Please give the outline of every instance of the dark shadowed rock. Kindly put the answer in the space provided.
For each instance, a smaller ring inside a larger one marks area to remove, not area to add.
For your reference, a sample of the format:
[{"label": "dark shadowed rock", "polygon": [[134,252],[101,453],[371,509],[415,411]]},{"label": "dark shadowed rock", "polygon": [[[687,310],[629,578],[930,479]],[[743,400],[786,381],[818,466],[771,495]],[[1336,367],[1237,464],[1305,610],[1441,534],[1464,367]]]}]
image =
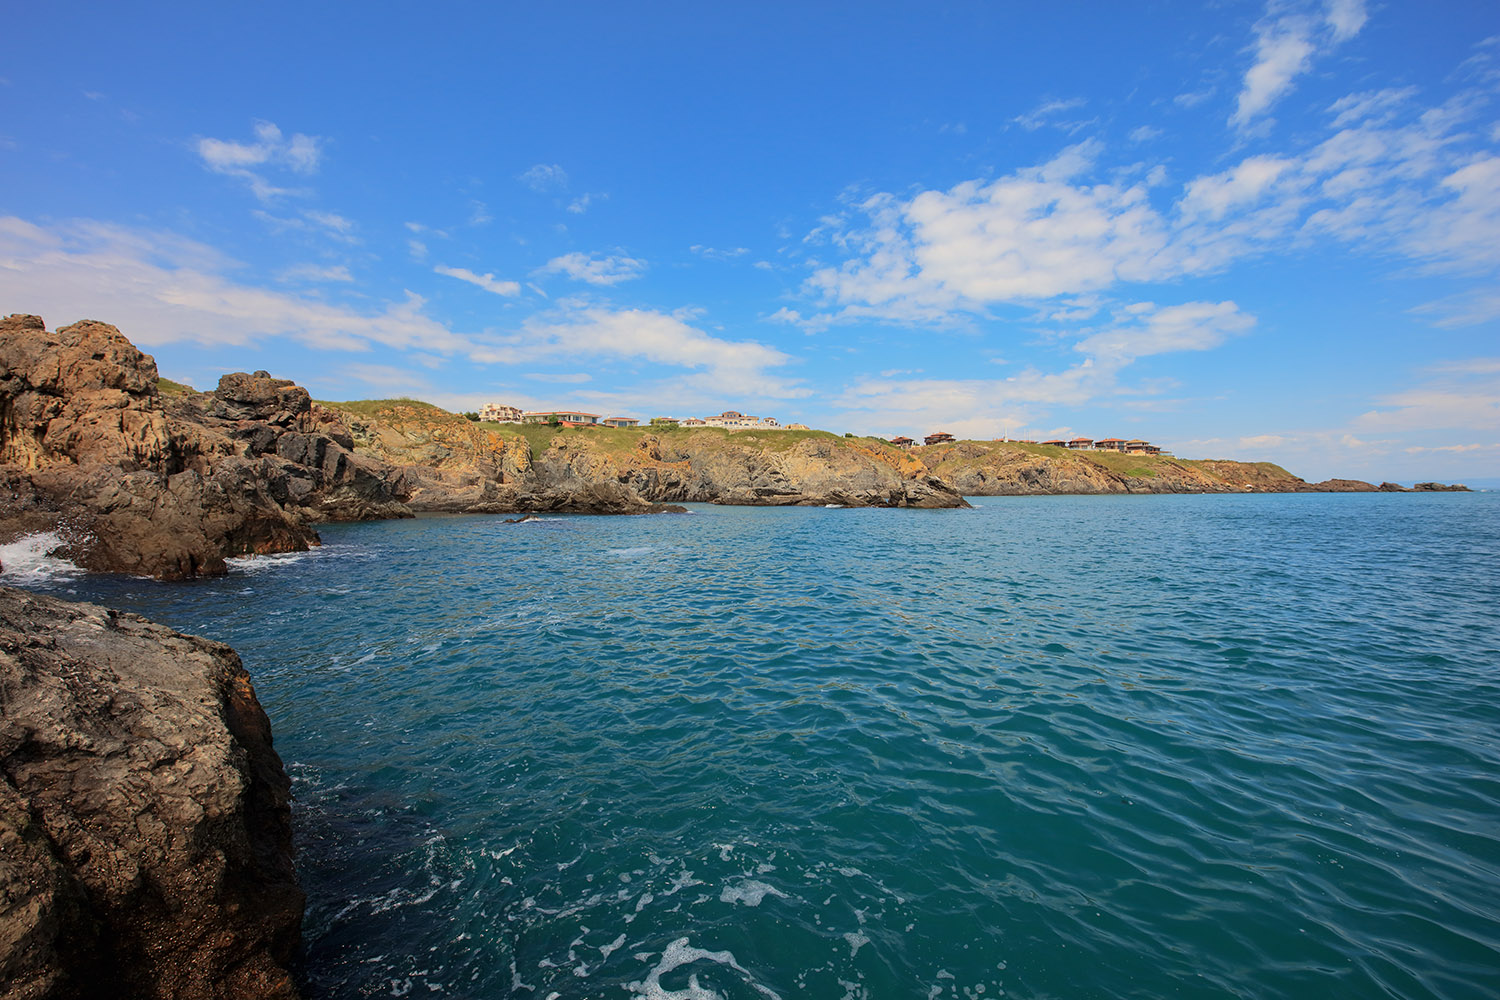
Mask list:
[{"label": "dark shadowed rock", "polygon": [[1413,485],[1411,492],[1469,492],[1469,488],[1462,484],[1443,484],[1435,482],[1421,482]]},{"label": "dark shadowed rock", "polygon": [[180,634],[136,616],[0,588],[0,971],[0,996],[19,998],[159,998],[163,1000],[292,1000],[298,995],[286,967],[298,948],[304,899],[292,867],[288,780],[272,745],[270,727],[239,659],[227,646]]}]

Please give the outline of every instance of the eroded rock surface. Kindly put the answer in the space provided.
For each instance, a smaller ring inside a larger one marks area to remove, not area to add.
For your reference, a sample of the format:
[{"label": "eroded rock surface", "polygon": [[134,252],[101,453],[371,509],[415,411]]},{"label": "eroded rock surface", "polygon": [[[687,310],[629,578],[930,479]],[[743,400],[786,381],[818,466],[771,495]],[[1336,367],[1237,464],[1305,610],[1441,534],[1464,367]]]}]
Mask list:
[{"label": "eroded rock surface", "polygon": [[0,996],[22,1000],[145,998],[165,1000],[292,1000],[298,995],[287,968],[298,947],[304,900],[293,871],[287,777],[272,744],[270,726],[238,657],[227,646],[175,632],[136,616],[0,588]]}]

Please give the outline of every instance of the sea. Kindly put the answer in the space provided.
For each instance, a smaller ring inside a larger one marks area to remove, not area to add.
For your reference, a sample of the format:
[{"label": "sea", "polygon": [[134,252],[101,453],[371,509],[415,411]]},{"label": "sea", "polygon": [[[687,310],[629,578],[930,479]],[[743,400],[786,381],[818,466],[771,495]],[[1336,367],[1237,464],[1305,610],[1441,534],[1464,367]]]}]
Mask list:
[{"label": "sea", "polygon": [[633,517],[549,516],[520,524],[470,515],[326,526],[315,552],[237,560],[226,578],[181,584],[76,575],[34,537],[1,550],[7,583],[126,609],[235,646],[251,673],[293,783],[298,865],[309,899],[300,975],[309,997],[769,999],[776,998],[1486,998],[1500,997],[1500,493],[972,498],[973,510],[694,507],[686,514]]}]

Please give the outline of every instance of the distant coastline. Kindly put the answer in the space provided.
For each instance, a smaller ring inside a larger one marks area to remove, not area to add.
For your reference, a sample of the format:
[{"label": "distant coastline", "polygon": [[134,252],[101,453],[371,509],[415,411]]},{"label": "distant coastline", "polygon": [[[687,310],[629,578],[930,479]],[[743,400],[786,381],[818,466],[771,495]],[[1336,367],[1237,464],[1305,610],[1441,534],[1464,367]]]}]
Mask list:
[{"label": "distant coastline", "polygon": [[423,512],[644,514],[676,511],[688,501],[730,505],[946,508],[968,507],[965,496],[1177,493],[1444,491],[1466,488],[1426,482],[1409,487],[1341,479],[1310,483],[1272,463],[1179,459],[1138,441],[1119,448],[1085,449],[1077,442],[961,441],[939,433],[929,445],[782,426],[738,426],[732,418],[761,421],[726,410],[721,427],[664,422],[648,427],[564,422],[494,423],[409,399],[316,403],[305,389],[265,372],[228,374],[208,393],[159,377],[155,363],[113,326],[88,320],[51,332],[40,317],[17,314],[0,321],[0,357],[7,372],[0,399],[10,417],[0,435],[0,541],[56,535],[56,554],[87,570],[173,578],[220,575],[228,557],[304,550],[319,543],[317,523],[408,517]]}]

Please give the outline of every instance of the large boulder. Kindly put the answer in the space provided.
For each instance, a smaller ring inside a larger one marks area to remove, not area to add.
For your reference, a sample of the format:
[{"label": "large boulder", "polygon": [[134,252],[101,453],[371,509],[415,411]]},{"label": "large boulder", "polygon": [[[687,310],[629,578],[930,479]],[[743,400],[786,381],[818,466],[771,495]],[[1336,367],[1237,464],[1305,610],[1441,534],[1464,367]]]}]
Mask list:
[{"label": "large boulder", "polygon": [[287,968],[298,950],[304,899],[293,869],[288,780],[272,742],[270,726],[240,660],[230,648],[94,605],[72,604],[0,587],[0,992],[0,996],[29,1000],[136,998],[158,1000],[293,1000],[298,994]]}]

